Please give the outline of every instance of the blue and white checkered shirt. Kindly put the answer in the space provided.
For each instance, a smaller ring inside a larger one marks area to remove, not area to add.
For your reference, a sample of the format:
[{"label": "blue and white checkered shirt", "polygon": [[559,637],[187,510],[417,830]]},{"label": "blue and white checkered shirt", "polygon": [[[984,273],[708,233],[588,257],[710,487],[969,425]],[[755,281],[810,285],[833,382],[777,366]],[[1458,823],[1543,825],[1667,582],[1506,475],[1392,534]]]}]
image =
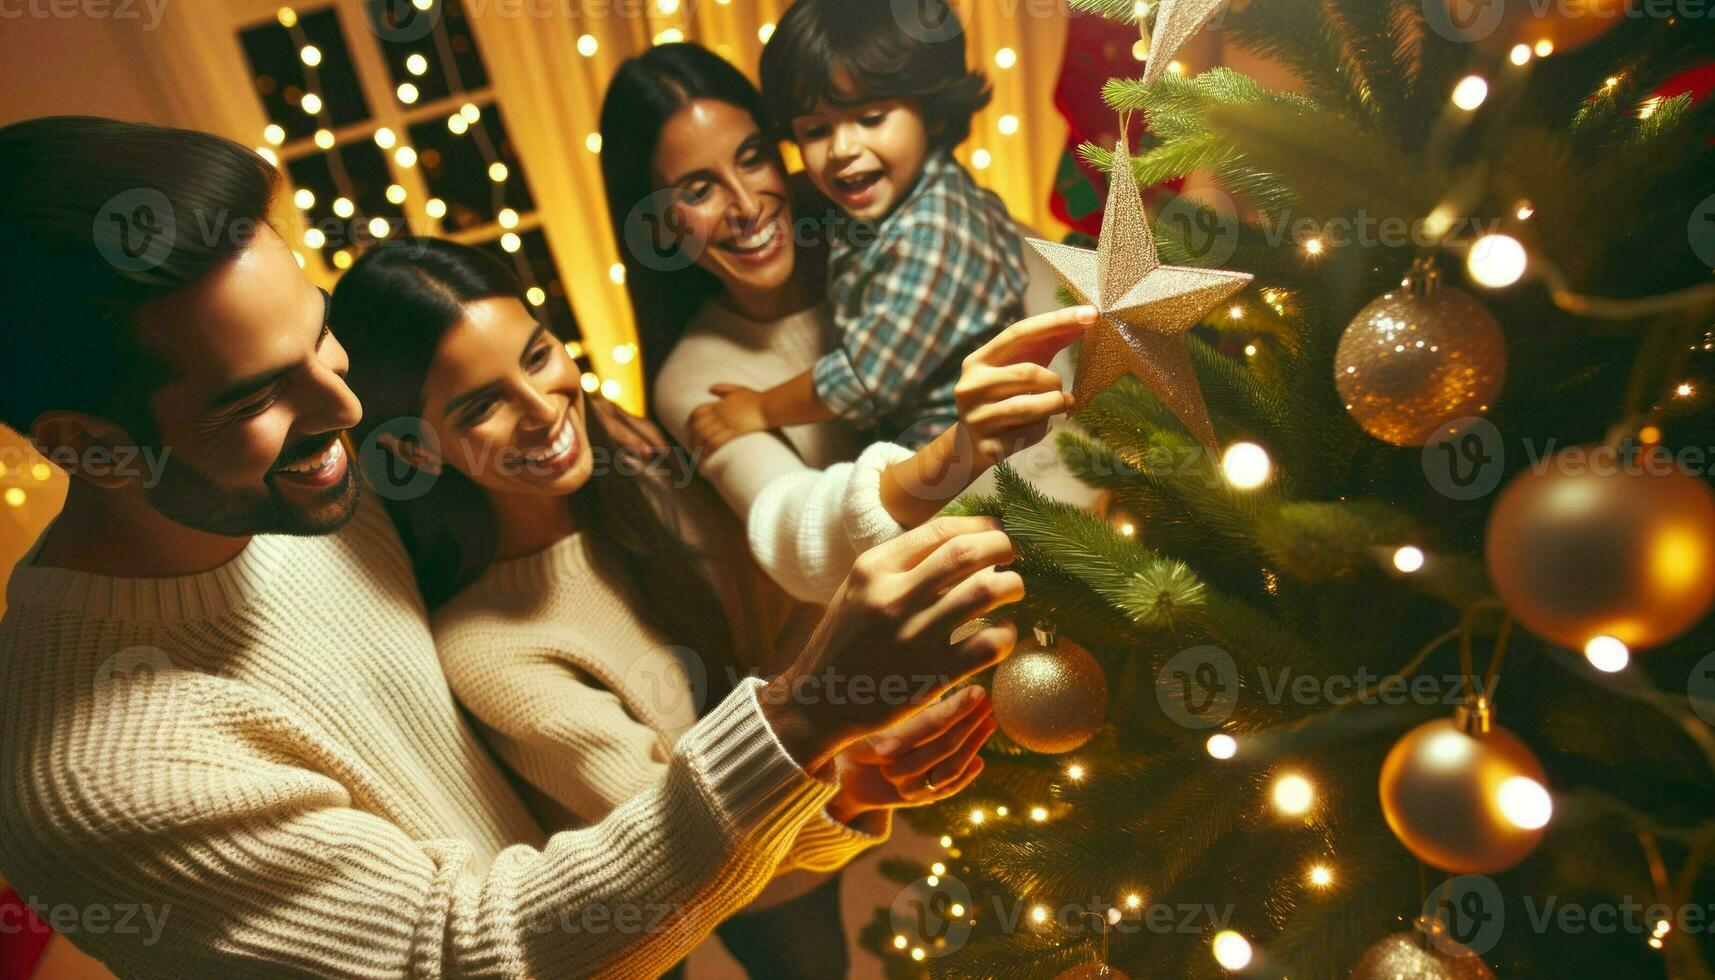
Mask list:
[{"label": "blue and white checkered shirt", "polygon": [[1022,243],[1006,208],[996,194],[981,188],[950,152],[932,152],[915,187],[879,225],[863,226],[831,243],[827,297],[835,330],[835,346],[815,363],[815,395],[838,416],[871,427],[879,438],[918,447],[958,419],[954,391],[964,357],[1022,316],[1027,277]]}]

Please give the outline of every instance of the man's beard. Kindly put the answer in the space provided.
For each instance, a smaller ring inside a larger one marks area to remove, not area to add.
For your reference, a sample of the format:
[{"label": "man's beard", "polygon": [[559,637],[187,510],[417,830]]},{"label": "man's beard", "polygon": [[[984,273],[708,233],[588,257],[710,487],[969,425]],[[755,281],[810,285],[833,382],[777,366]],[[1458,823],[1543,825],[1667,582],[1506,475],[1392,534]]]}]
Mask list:
[{"label": "man's beard", "polygon": [[[348,522],[355,512],[359,495],[356,467],[348,458],[341,481],[319,492],[308,505],[289,503],[272,482],[272,472],[260,488],[237,489],[221,486],[194,467],[167,454],[158,482],[144,491],[147,500],[162,515],[185,526],[215,534],[245,536],[261,534],[320,535],[332,533]],[[283,461],[290,462],[308,457],[313,453],[301,451]]]}]

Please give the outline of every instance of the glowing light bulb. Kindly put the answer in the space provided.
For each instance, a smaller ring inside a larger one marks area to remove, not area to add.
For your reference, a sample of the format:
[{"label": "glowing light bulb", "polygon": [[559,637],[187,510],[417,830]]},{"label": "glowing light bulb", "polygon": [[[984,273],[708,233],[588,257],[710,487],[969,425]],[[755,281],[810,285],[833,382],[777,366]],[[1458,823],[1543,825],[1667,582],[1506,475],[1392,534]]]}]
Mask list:
[{"label": "glowing light bulb", "polygon": [[347,269],[352,265],[353,258],[349,250],[341,249],[334,253],[332,258],[334,266],[338,269],[342,270]]},{"label": "glowing light bulb", "polygon": [[626,280],[626,273],[623,264],[616,262],[611,265],[609,269],[609,277],[612,282],[616,284],[623,285]]},{"label": "glowing light bulb", "polygon": [[515,253],[521,248],[521,239],[516,233],[508,232],[500,237],[500,243],[503,250],[509,253]]},{"label": "glowing light bulb", "polygon": [[467,121],[473,124],[479,121],[481,117],[481,113],[479,107],[472,103],[467,102],[461,106],[459,112]]},{"label": "glowing light bulb", "polygon": [[294,204],[300,209],[306,210],[314,206],[316,198],[313,192],[306,188],[300,188],[294,194]]},{"label": "glowing light bulb", "polygon": [[270,144],[278,146],[285,140],[285,133],[284,128],[276,124],[271,124],[265,127],[264,134],[265,140]]},{"label": "glowing light bulb", "polygon": [[1016,65],[1018,58],[1016,51],[1009,47],[1002,47],[996,51],[994,58],[997,67],[1003,70],[1011,69]]},{"label": "glowing light bulb", "polygon": [[652,39],[654,44],[658,45],[682,42],[684,39],[684,35],[680,28],[669,28],[658,33]]},{"label": "glowing light bulb", "polygon": [[1546,826],[1552,815],[1552,799],[1544,785],[1526,776],[1515,776],[1503,781],[1497,791],[1496,801],[1503,815],[1512,823],[1521,829],[1535,830]]},{"label": "glowing light bulb", "polygon": [[425,56],[419,53],[412,53],[406,60],[406,65],[407,69],[412,75],[421,76],[427,73],[428,67],[428,62]]},{"label": "glowing light bulb", "polygon": [[944,863],[940,862],[936,862],[931,865],[931,872],[936,875],[941,875],[945,874],[946,870]]},{"label": "glowing light bulb", "polygon": [[1333,873],[1326,865],[1316,864],[1309,869],[1308,876],[1310,883],[1316,887],[1325,888],[1332,884],[1333,878]]},{"label": "glowing light bulb", "polygon": [[922,961],[926,955],[925,950],[921,947],[913,947],[910,954],[912,959],[915,961]]},{"label": "glowing light bulb", "polygon": [[988,169],[992,162],[992,156],[987,149],[980,148],[973,151],[971,159],[972,167],[977,170],[984,170]]},{"label": "glowing light bulb", "polygon": [[1278,778],[1272,786],[1272,799],[1275,807],[1284,814],[1290,816],[1301,816],[1309,812],[1314,802],[1314,790],[1310,782],[1299,774],[1287,774]]},{"label": "glowing light bulb", "polygon": [[1398,548],[1393,555],[1393,563],[1397,570],[1403,573],[1413,573],[1421,569],[1425,562],[1425,556],[1421,549],[1409,545]]},{"label": "glowing light bulb", "polygon": [[397,97],[400,102],[408,105],[413,104],[418,100],[420,94],[418,89],[413,83],[405,82],[399,85],[396,90]]},{"label": "glowing light bulb", "polygon": [[1231,930],[1224,930],[1216,934],[1212,941],[1212,952],[1217,963],[1224,969],[1230,971],[1242,970],[1250,964],[1253,954],[1251,944],[1240,934]]},{"label": "glowing light bulb", "polygon": [[1130,522],[1125,522],[1120,527],[1120,533],[1127,538],[1135,536],[1136,530],[1135,525]]},{"label": "glowing light bulb", "polygon": [[306,66],[313,67],[318,66],[322,60],[322,53],[315,45],[306,45],[300,51],[300,57],[302,61]]},{"label": "glowing light bulb", "polygon": [[298,22],[298,17],[295,11],[289,7],[280,7],[276,14],[277,20],[281,26],[289,29],[295,26]]},{"label": "glowing light bulb", "polygon": [[601,385],[600,377],[590,372],[584,372],[580,379],[580,383],[583,389],[589,393],[593,393],[599,390]]},{"label": "glowing light bulb", "polygon": [[1512,63],[1517,66],[1522,66],[1528,63],[1532,57],[1532,51],[1530,46],[1525,44],[1517,44],[1511,50],[1509,56]]},{"label": "glowing light bulb", "polygon": [[1481,76],[1471,75],[1461,80],[1455,88],[1452,97],[1454,104],[1459,108],[1466,111],[1475,111],[1486,101],[1489,91],[1489,84]]},{"label": "glowing light bulb", "polygon": [[532,306],[540,307],[545,303],[546,297],[544,290],[538,286],[531,286],[527,291],[527,299]]},{"label": "glowing light bulb", "polygon": [[896,949],[905,949],[909,944],[907,938],[902,935],[895,935],[893,939],[893,944]]},{"label": "glowing light bulb", "polygon": [[407,193],[406,188],[402,185],[395,183],[389,185],[385,193],[387,200],[391,203],[396,205],[403,204],[407,198]]},{"label": "glowing light bulb", "polygon": [[1032,921],[1039,924],[1044,922],[1048,919],[1049,912],[1047,908],[1039,905],[1032,908],[1031,913]]},{"label": "glowing light bulb", "polygon": [[1220,760],[1232,759],[1236,754],[1238,747],[1238,743],[1230,734],[1218,733],[1209,737],[1206,743],[1206,750],[1211,757]]},{"label": "glowing light bulb", "polygon": [[591,57],[595,55],[599,49],[599,42],[597,38],[587,33],[580,36],[577,40],[577,49],[582,56]]},{"label": "glowing light bulb", "polygon": [[448,118],[447,123],[449,131],[455,135],[463,135],[469,130],[469,122],[461,115],[455,113]]},{"label": "glowing light bulb", "polygon": [[1137,893],[1129,893],[1125,899],[1125,904],[1128,909],[1135,909],[1141,907],[1142,903],[1142,896]]},{"label": "glowing light bulb", "polygon": [[1324,250],[1324,244],[1320,238],[1313,238],[1305,242],[1304,249],[1307,254],[1314,257],[1322,254]]},{"label": "glowing light bulb", "polygon": [[616,379],[609,378],[603,381],[601,387],[601,392],[604,398],[610,401],[616,401],[620,399],[623,393],[622,384]]},{"label": "glowing light bulb", "polygon": [[1689,383],[1681,383],[1675,387],[1675,397],[1688,398],[1695,394],[1695,387]]},{"label": "glowing light bulb", "polygon": [[1232,445],[1223,454],[1221,465],[1224,476],[1233,487],[1244,490],[1255,489],[1268,481],[1272,466],[1269,456],[1262,446],[1249,442],[1240,442]]},{"label": "glowing light bulb", "polygon": [[1142,62],[1147,61],[1149,50],[1148,45],[1140,39],[1132,46],[1132,53],[1135,60]]},{"label": "glowing light bulb", "polygon": [[1012,114],[1005,114],[1000,117],[997,123],[997,127],[1003,135],[1011,135],[1016,133],[1020,127],[1020,123],[1018,117]]},{"label": "glowing light bulb", "polygon": [[425,212],[433,219],[438,220],[444,217],[447,209],[444,200],[437,198],[431,198],[425,202]]},{"label": "glowing light bulb", "polygon": [[343,219],[349,219],[355,214],[355,208],[353,203],[350,199],[343,197],[339,197],[332,203],[332,209],[335,215]]},{"label": "glowing light bulb", "polygon": [[517,227],[520,219],[518,213],[513,208],[504,208],[497,214],[497,220],[501,227],[507,229],[512,229]]},{"label": "glowing light bulb", "polygon": [[1030,811],[1030,818],[1036,822],[1042,822],[1046,820],[1048,815],[1046,808],[1039,806],[1034,806]]},{"label": "glowing light bulb", "polygon": [[1546,58],[1553,54],[1555,50],[1555,45],[1551,40],[1543,39],[1535,43],[1534,50],[1535,55],[1540,58]]},{"label": "glowing light bulb", "polygon": [[382,149],[391,149],[395,144],[397,140],[396,135],[390,128],[382,127],[375,132],[374,139],[377,145]]},{"label": "glowing light bulb", "polygon": [[1083,779],[1085,773],[1085,769],[1082,765],[1074,763],[1068,766],[1066,772],[1068,777],[1074,781]]},{"label": "glowing light bulb", "polygon": [[259,147],[255,149],[259,156],[269,162],[271,165],[278,166],[279,162],[278,157],[272,149],[268,147]]},{"label": "glowing light bulb", "polygon": [[316,94],[312,92],[304,95],[300,102],[300,107],[305,113],[313,116],[319,113],[323,106],[323,100]]},{"label": "glowing light bulb", "polygon": [[376,217],[371,219],[368,225],[369,230],[372,235],[377,238],[387,238],[391,231],[391,224],[386,218]]},{"label": "glowing light bulb", "polygon": [[1629,665],[1630,655],[1627,645],[1622,641],[1612,636],[1600,635],[1588,640],[1583,651],[1590,664],[1598,670],[1609,673],[1613,673],[1623,670]]},{"label": "glowing light bulb", "polygon": [[761,42],[767,44],[775,29],[775,24],[772,22],[765,22],[758,30],[758,37]]},{"label": "glowing light bulb", "polygon": [[27,496],[26,492],[20,488],[16,487],[12,487],[5,491],[4,498],[7,505],[15,508],[20,507],[26,502]]},{"label": "glowing light bulb", "polygon": [[505,163],[497,161],[489,165],[487,172],[490,179],[496,183],[504,182],[508,177],[509,171]]},{"label": "glowing light bulb", "polygon": [[303,242],[306,247],[313,249],[321,249],[326,243],[326,234],[319,229],[315,228],[309,228],[304,233],[303,238]]},{"label": "glowing light bulb", "polygon": [[603,146],[603,136],[598,132],[592,132],[586,136],[585,145],[588,151],[594,153],[600,153]]},{"label": "glowing light bulb", "polygon": [[411,146],[400,146],[395,150],[394,157],[396,163],[400,166],[407,169],[413,167],[417,161],[417,153]]},{"label": "glowing light bulb", "polygon": [[939,844],[944,848],[951,848],[954,842],[950,835],[943,835],[940,839]]},{"label": "glowing light bulb", "polygon": [[329,130],[324,128],[316,131],[314,135],[314,141],[318,148],[325,150],[330,149],[335,145],[335,135]]},{"label": "glowing light bulb", "polygon": [[970,822],[974,824],[982,824],[986,818],[985,812],[979,808],[973,808],[969,815]]},{"label": "glowing light bulb", "polygon": [[1528,256],[1523,245],[1516,239],[1504,234],[1491,234],[1480,238],[1472,247],[1467,259],[1468,270],[1473,279],[1482,285],[1491,288],[1504,288],[1518,282],[1525,273],[1528,263]]}]

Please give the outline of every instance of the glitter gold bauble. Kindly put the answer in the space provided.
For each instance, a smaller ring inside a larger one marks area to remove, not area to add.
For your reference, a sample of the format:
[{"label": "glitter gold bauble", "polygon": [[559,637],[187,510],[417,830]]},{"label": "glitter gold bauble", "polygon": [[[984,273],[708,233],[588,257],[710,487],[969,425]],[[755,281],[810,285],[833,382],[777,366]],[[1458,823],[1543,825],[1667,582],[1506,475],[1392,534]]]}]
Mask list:
[{"label": "glitter gold bauble", "polygon": [[1516,777],[1526,777],[1546,789],[1547,777],[1531,750],[1513,734],[1487,720],[1486,705],[1461,709],[1457,718],[1431,721],[1411,730],[1390,750],[1382,765],[1379,786],[1383,814],[1390,828],[1404,846],[1425,863],[1453,873],[1494,873],[1514,866],[1533,850],[1545,832],[1546,824],[1527,830],[1503,811],[1503,784]]},{"label": "glitter gold bauble", "polygon": [[1348,411],[1370,435],[1399,446],[1422,446],[1448,421],[1485,412],[1501,390],[1506,371],[1506,346],[1496,320],[1480,302],[1460,290],[1440,285],[1435,270],[1415,269],[1400,289],[1385,294],[1358,313],[1340,339],[1335,358],[1335,384]]},{"label": "glitter gold bauble", "polygon": [[1091,962],[1074,967],[1057,975],[1055,980],[1129,980],[1128,976],[1115,968],[1099,962]]},{"label": "glitter gold bauble", "polygon": [[1055,636],[1051,626],[1037,625],[1033,642],[1025,640],[996,670],[992,683],[993,711],[998,724],[1010,739],[1027,749],[1044,754],[1064,753],[1082,746],[1102,727],[1107,708],[1108,690],[1105,674],[1093,656],[1079,645]]},{"label": "glitter gold bauble", "polygon": [[1698,623],[1715,603],[1715,495],[1701,478],[1684,473],[1659,446],[1631,453],[1616,445],[1572,448],[1552,458],[1545,467],[1527,468],[1505,488],[1490,516],[1485,546],[1489,574],[1508,610],[1529,630],[1560,645],[1580,650],[1596,636],[1611,636],[1636,649],[1665,644]]},{"label": "glitter gold bauble", "polygon": [[1431,944],[1421,933],[1413,931],[1390,935],[1369,948],[1349,975],[1349,980],[1493,980],[1495,975],[1479,955],[1445,935]]}]

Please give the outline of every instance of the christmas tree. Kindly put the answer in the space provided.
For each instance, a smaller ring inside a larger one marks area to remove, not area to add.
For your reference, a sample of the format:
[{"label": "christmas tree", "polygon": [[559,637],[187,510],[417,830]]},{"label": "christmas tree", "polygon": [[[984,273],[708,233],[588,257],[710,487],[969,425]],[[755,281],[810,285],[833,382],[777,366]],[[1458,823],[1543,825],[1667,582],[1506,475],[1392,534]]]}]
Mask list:
[{"label": "christmas tree", "polygon": [[[865,932],[893,976],[1711,977],[1715,875],[1703,874],[1715,843],[1715,500],[1707,484],[1715,416],[1703,407],[1715,312],[1715,101],[1678,93],[1674,81],[1715,58],[1710,20],[1599,2],[1472,7],[1463,0],[1169,0],[1073,0],[1072,6],[1143,25],[1148,78],[1111,80],[1103,94],[1115,111],[1143,116],[1149,132],[1135,154],[1085,145],[1086,160],[1115,174],[1111,196],[1200,173],[1221,190],[1148,200],[1154,236],[1137,234],[1110,195],[1100,259],[1065,254],[1091,281],[1067,298],[1100,304],[1117,332],[1081,356],[1114,382],[1080,409],[1060,456],[1108,501],[1102,514],[1065,507],[1003,470],[997,495],[958,506],[1000,516],[1019,546],[1030,597],[1009,612],[1021,626],[1021,650],[990,679],[1001,724],[980,782],[952,801],[907,816],[944,849],[936,864],[890,863],[902,892]],[[1159,325],[1161,307],[1114,276],[1159,254],[1160,274],[1215,266],[1255,276],[1186,334],[1115,346]],[[1288,69],[1300,84],[1277,92],[1234,70],[1176,73],[1164,58],[1215,16],[1226,41]],[[1180,349],[1195,375],[1180,379],[1158,355]]]}]

